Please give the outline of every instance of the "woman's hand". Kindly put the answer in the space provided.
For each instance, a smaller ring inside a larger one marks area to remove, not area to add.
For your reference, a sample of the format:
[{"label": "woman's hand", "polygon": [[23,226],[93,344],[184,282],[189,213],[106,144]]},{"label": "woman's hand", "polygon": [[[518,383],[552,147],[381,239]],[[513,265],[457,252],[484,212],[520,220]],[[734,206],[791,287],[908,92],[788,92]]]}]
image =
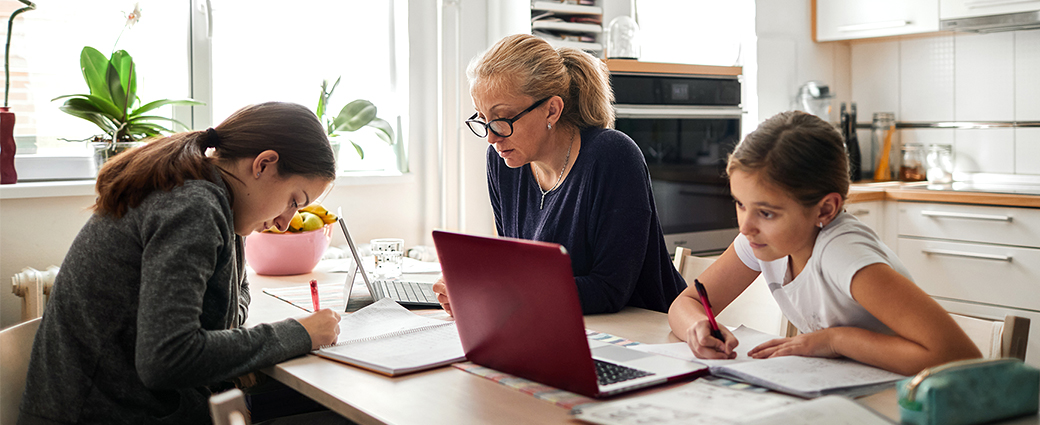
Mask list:
[{"label": "woman's hand", "polygon": [[700,320],[687,330],[685,339],[694,355],[698,358],[705,359],[732,359],[736,357],[734,350],[739,343],[735,336],[723,325],[719,329],[726,341],[721,341],[711,335],[711,328],[708,320]]},{"label": "woman's hand", "polygon": [[340,331],[339,327],[340,315],[331,309],[325,308],[305,317],[296,319],[307,331],[310,337],[312,344],[311,350],[316,350],[323,346],[331,345],[336,343]]},{"label": "woman's hand", "polygon": [[431,289],[437,294],[437,299],[441,306],[449,315],[453,317],[445,281],[444,281],[443,277],[436,281]]},{"label": "woman's hand", "polygon": [[806,334],[801,334],[791,338],[782,338],[774,339],[760,345],[749,351],[749,356],[758,359],[793,355],[797,356],[831,358],[842,357],[834,349],[832,342],[838,328],[830,328]]}]

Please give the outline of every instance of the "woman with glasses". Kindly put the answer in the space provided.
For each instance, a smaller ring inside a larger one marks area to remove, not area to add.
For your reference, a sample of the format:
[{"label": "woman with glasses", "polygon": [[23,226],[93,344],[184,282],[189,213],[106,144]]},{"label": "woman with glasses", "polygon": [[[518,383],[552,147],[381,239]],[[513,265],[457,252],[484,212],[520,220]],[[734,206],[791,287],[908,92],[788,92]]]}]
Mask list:
[{"label": "woman with glasses", "polygon": [[[465,122],[475,135],[488,141],[487,178],[499,236],[560,243],[569,253],[583,311],[587,314],[619,311],[628,305],[664,312],[686,284],[672,265],[655,208],[648,169],[641,151],[628,136],[614,129],[613,96],[604,62],[586,53],[572,48],[553,49],[545,40],[523,33],[504,38],[472,62],[467,71],[476,112]],[[450,313],[449,282],[441,282],[433,286],[443,307]]]}]

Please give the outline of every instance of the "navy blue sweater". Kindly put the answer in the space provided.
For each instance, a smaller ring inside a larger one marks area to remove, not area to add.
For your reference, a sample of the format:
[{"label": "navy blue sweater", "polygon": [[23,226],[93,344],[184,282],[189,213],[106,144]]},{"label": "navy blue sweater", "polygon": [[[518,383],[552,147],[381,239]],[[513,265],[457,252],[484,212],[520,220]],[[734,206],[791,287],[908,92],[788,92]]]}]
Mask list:
[{"label": "navy blue sweater", "polygon": [[491,145],[487,153],[488,185],[499,236],[559,243],[568,249],[584,314],[617,312],[627,305],[666,312],[671,302],[687,285],[672,265],[658,218],[645,159],[636,144],[624,133],[612,129],[590,128],[582,130],[580,152],[566,179],[546,196],[544,208],[538,209],[542,196],[529,164],[515,169],[507,167]]}]

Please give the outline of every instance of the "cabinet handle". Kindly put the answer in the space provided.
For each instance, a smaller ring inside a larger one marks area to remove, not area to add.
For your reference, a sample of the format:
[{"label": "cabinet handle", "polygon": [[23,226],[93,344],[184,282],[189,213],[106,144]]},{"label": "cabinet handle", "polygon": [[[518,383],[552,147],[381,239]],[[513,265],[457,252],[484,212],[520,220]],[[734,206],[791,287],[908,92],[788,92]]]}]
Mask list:
[{"label": "cabinet handle", "polygon": [[881,21],[838,26],[837,29],[840,32],[849,32],[882,29],[902,27],[910,24],[912,22],[905,20],[894,20],[892,21]]},{"label": "cabinet handle", "polygon": [[920,212],[922,216],[940,218],[955,218],[979,220],[992,221],[999,221],[1012,222],[1013,217],[1006,215],[990,215],[980,214],[962,213],[925,210]]},{"label": "cabinet handle", "polygon": [[868,215],[870,212],[871,211],[866,209],[862,209],[860,210],[856,210],[849,213],[855,216]]},{"label": "cabinet handle", "polygon": [[967,0],[969,1],[964,1],[964,5],[970,9],[974,8],[987,7],[991,7],[1011,4],[1020,3],[1026,3],[1034,0]]},{"label": "cabinet handle", "polygon": [[1011,262],[1013,257],[1009,256],[965,252],[948,250],[932,249],[922,249],[921,253],[929,254],[950,256],[971,258],[980,259],[1002,261]]}]

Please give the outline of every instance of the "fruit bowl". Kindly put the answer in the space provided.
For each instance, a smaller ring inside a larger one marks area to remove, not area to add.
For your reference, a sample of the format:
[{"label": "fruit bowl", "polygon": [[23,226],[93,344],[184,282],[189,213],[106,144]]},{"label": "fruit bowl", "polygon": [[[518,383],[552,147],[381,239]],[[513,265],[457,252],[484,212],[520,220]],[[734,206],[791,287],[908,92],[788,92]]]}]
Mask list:
[{"label": "fruit bowl", "polygon": [[311,272],[323,256],[330,243],[333,223],[329,223],[318,229],[310,231],[297,233],[277,233],[259,232],[249,235],[245,240],[245,258],[248,265],[253,268],[256,273],[262,275],[290,275],[305,274]]}]

